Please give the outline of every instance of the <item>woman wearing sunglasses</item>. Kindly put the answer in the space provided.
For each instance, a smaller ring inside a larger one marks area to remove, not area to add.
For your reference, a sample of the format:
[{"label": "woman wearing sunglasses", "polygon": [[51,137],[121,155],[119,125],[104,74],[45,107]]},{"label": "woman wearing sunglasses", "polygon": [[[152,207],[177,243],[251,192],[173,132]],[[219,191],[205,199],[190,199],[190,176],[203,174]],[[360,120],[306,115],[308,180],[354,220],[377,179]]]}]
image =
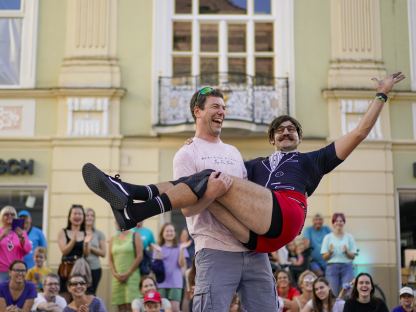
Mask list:
[{"label": "woman wearing sunglasses", "polygon": [[16,260],[23,260],[23,257],[31,251],[31,244],[28,238],[26,231],[19,227],[13,228],[12,224],[17,215],[14,207],[10,206],[4,206],[0,212],[0,218],[2,225],[0,229],[0,282],[6,281],[9,276],[9,266]]},{"label": "woman wearing sunglasses", "polygon": [[93,295],[86,295],[87,288],[87,284],[86,279],[83,275],[75,274],[70,276],[67,282],[67,288],[73,299],[73,300],[62,312],[107,312],[105,305],[101,299]]},{"label": "woman wearing sunglasses", "polygon": [[4,282],[0,284],[0,311],[11,312],[27,312],[31,311],[34,301],[37,295],[36,286],[31,282],[25,280],[27,269],[26,264],[21,260],[16,260],[10,265],[9,270],[9,281]]},{"label": "woman wearing sunglasses", "polygon": [[298,287],[299,287],[301,291],[301,295],[297,297],[294,297],[293,301],[298,306],[292,311],[301,311],[304,306],[305,306],[307,302],[311,300],[313,296],[313,286],[312,286],[314,281],[317,277],[316,276],[313,272],[309,270],[305,270],[302,274],[300,274],[298,281]]}]

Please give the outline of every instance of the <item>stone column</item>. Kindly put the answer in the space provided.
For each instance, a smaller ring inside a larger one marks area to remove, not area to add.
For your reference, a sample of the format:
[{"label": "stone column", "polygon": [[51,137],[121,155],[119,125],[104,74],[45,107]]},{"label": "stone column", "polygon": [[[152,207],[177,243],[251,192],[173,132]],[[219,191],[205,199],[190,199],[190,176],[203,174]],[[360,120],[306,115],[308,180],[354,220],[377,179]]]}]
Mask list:
[{"label": "stone column", "polygon": [[328,80],[328,86],[330,89],[337,88],[373,88],[373,83],[368,79],[372,77],[380,77],[385,75],[385,71],[384,64],[382,60],[381,45],[380,0],[330,0],[331,12],[331,62]]},{"label": "stone column", "polygon": [[120,70],[116,56],[117,12],[117,0],[71,0],[67,2],[67,25],[65,57],[61,69],[59,80],[60,87],[88,87],[111,88],[120,86]]}]

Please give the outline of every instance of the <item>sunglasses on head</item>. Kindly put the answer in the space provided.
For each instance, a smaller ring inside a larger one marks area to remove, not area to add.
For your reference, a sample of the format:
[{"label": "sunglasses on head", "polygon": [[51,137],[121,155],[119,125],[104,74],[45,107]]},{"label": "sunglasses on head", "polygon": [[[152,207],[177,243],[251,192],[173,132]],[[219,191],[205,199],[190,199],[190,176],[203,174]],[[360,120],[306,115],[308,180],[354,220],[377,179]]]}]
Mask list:
[{"label": "sunglasses on head", "polygon": [[199,90],[197,95],[196,102],[198,102],[200,95],[208,95],[214,91],[215,89],[211,87],[204,87]]}]

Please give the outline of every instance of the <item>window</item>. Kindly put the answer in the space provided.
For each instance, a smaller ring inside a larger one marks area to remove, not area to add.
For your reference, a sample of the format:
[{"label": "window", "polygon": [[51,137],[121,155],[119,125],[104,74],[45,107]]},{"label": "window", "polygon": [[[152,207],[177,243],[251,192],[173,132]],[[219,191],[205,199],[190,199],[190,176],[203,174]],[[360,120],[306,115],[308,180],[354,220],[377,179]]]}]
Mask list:
[{"label": "window", "polygon": [[[293,0],[154,0],[153,13],[154,18],[153,57],[153,98],[154,104],[153,124],[158,126],[158,131],[181,131],[180,128],[161,128],[167,125],[171,126],[192,123],[193,119],[189,112],[188,102],[195,89],[205,85],[217,86],[227,93],[228,117],[235,121],[252,122],[259,125],[270,122],[270,116],[289,113],[289,102],[294,102],[293,91],[289,92],[287,87],[293,80]],[[271,115],[270,108],[274,110]]]},{"label": "window", "polygon": [[416,193],[416,189],[410,189],[406,190],[402,189],[404,190],[399,190],[399,201],[400,229],[400,239],[401,261],[401,267],[409,267],[410,260],[416,260]]},{"label": "window", "polygon": [[35,53],[36,49],[37,17],[38,0],[0,0],[0,87],[6,88],[33,87],[35,79],[34,71]]},{"label": "window", "polygon": [[[291,1],[253,0],[169,0],[164,1],[156,1],[155,8],[158,21],[155,26],[157,36],[155,39],[157,55],[155,63],[157,75],[171,77],[200,76],[201,82],[217,84],[223,80],[230,82],[245,82],[246,76],[256,77],[254,84],[259,85],[266,85],[273,84],[273,77],[287,77],[289,71],[290,45],[292,7]],[[286,32],[285,36],[276,32]]]},{"label": "window", "polygon": [[17,186],[0,186],[0,209],[6,205],[10,205],[14,207],[18,212],[22,210],[26,210],[30,211],[32,217],[33,225],[42,229],[46,233],[45,224],[46,226],[47,215],[44,209],[45,205],[45,199],[46,189],[45,187]]}]

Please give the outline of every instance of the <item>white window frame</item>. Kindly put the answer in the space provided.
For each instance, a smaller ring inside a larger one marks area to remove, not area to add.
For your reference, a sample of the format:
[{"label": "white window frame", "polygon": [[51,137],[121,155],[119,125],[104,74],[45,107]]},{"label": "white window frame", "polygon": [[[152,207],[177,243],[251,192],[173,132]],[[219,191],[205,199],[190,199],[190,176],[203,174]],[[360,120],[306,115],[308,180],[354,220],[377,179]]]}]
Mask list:
[{"label": "white window frame", "polygon": [[401,238],[400,215],[400,194],[403,193],[414,193],[416,192],[416,188],[413,186],[401,186],[403,187],[399,187],[396,189],[395,198],[396,205],[395,213],[397,217],[395,218],[396,224],[396,256],[397,266],[398,288],[399,290],[402,286],[401,264],[402,260],[401,253]]},{"label": "white window frame", "polygon": [[22,18],[21,52],[20,67],[19,79],[20,83],[15,85],[0,85],[0,89],[8,89],[31,88],[35,87],[36,63],[37,40],[38,24],[38,14],[39,0],[21,0],[21,6],[20,10],[0,10],[0,18]]},{"label": "white window frame", "polygon": [[[267,52],[264,55],[274,56],[274,76],[288,78],[289,84],[289,103],[294,103],[294,42],[293,38],[294,30],[293,0],[271,0],[271,14],[254,14],[254,0],[247,0],[247,15],[222,15],[198,14],[198,0],[193,0],[192,14],[174,14],[174,6],[175,0],[153,0],[153,7],[153,103],[158,103],[158,78],[162,76],[172,77],[172,61],[174,55],[189,55],[189,52],[173,52],[173,21],[192,21],[192,75],[199,75],[200,66],[199,61],[200,52],[199,27],[199,22],[218,22],[219,32],[219,72],[227,72],[227,40],[228,36],[227,27],[227,22],[245,23],[247,28],[246,51],[246,74],[255,75],[255,55],[261,55],[265,52],[255,52],[254,27],[255,22],[270,22],[274,24],[273,40],[274,48],[272,53]],[[154,124],[157,120],[157,105],[153,105],[153,113],[152,120]],[[294,107],[290,107],[290,111],[294,112]]]},{"label": "white window frame", "polygon": [[408,9],[409,31],[409,36],[410,58],[410,67],[411,85],[411,89],[412,91],[416,91],[416,0],[408,0]]},{"label": "white window frame", "polygon": [[48,208],[49,206],[48,185],[44,184],[0,184],[0,189],[3,190],[13,190],[17,189],[30,190],[39,190],[43,191],[43,201],[42,224],[42,231],[44,234],[48,242],[49,242],[48,232],[49,210]]}]

